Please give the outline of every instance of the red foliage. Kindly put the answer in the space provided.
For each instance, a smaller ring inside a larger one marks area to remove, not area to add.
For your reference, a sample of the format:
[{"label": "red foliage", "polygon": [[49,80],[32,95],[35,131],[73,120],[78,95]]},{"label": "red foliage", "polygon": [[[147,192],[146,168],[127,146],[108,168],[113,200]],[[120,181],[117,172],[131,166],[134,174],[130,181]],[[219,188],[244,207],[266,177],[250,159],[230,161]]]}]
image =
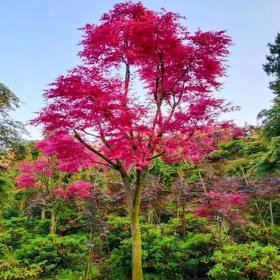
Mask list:
[{"label": "red foliage", "polygon": [[74,173],[78,172],[81,168],[85,168],[91,166],[96,161],[96,156],[89,152],[81,143],[77,141],[67,134],[63,133],[57,133],[49,136],[45,139],[36,143],[36,148],[44,152],[45,155],[49,157],[55,157],[57,165],[57,169],[63,172]]},{"label": "red foliage", "polygon": [[38,177],[47,177],[47,178],[51,177],[53,173],[53,169],[49,163],[46,159],[41,159],[30,162],[22,163],[20,166],[20,175],[17,179],[17,183],[19,188],[28,188],[35,187],[36,181]]},{"label": "red foliage", "polygon": [[28,174],[26,174],[19,176],[17,180],[17,184],[19,188],[31,188],[35,186],[36,182],[35,178],[32,176]]},{"label": "red foliage", "polygon": [[90,191],[93,186],[91,183],[83,181],[76,181],[68,186],[66,189],[61,189],[61,188],[56,190],[56,194],[62,197],[68,198],[68,199],[73,197],[82,198],[89,198],[91,194],[91,192]]},{"label": "red foliage", "polygon": [[242,223],[243,221],[242,217],[237,213],[237,210],[244,209],[246,205],[247,197],[245,194],[241,193],[235,194],[229,193],[209,192],[204,200],[200,206],[196,209],[195,214],[199,217],[204,217],[210,219],[217,218],[219,217],[224,219],[231,223],[232,222],[237,222]]},{"label": "red foliage", "polygon": [[82,144],[74,140],[73,138],[66,134],[59,133],[50,136],[44,140],[40,141],[36,144],[36,148],[41,150],[43,153],[38,159],[30,162],[22,163],[19,167],[19,171],[20,175],[17,179],[17,184],[19,188],[32,188],[37,187],[41,190],[45,199],[49,199],[57,196],[69,198],[71,197],[86,198],[90,196],[90,190],[92,186],[89,182],[78,181],[68,186],[68,188],[64,189],[61,179],[65,173],[74,173],[79,172],[81,168],[89,167],[95,159],[92,154],[88,152]]},{"label": "red foliage", "polygon": [[[181,24],[183,17],[175,13],[165,11],[155,12],[144,7],[141,3],[126,2],[115,5],[113,10],[103,15],[99,25],[88,24],[83,28],[84,36],[81,44],[84,48],[79,54],[84,64],[73,69],[65,76],[60,76],[43,95],[48,103],[32,124],[43,124],[45,131],[58,133],[54,150],[63,158],[71,154],[81,159],[90,159],[92,163],[110,166],[118,170],[123,167],[127,172],[133,167],[140,169],[151,164],[153,158],[160,156],[171,162],[177,162],[183,159],[197,161],[213,148],[213,136],[221,124],[217,122],[217,117],[222,113],[233,109],[221,99],[216,99],[211,92],[221,87],[219,80],[224,74],[225,70],[224,60],[231,41],[224,31],[214,32],[206,32],[198,31],[192,34]],[[69,147],[62,147],[60,142],[65,140],[60,136],[65,134],[74,135],[80,144],[68,137]],[[143,88],[141,95],[134,93]],[[80,143],[89,150],[86,152]],[[85,160],[85,165],[91,164]]]}]

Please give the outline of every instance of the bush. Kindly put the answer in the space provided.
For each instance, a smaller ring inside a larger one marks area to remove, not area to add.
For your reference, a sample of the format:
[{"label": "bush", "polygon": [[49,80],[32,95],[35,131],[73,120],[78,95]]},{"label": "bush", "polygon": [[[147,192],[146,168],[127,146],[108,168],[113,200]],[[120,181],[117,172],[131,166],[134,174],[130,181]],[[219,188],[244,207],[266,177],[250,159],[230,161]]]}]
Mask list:
[{"label": "bush", "polygon": [[235,243],[248,243],[256,241],[261,244],[264,245],[272,244],[278,247],[280,246],[280,226],[275,225],[273,226],[269,226],[265,227],[257,225],[253,223],[248,223],[248,224],[242,227],[238,227],[234,228],[231,232],[231,234],[234,238]]},{"label": "bush", "polygon": [[128,218],[126,217],[122,217],[111,215],[110,215],[108,219],[108,223],[110,231],[107,237],[107,240],[109,248],[111,249],[115,248],[119,246],[122,240],[130,238],[131,234],[130,233],[130,223]]},{"label": "bush", "polygon": [[215,279],[224,280],[242,280],[251,279],[262,280],[273,279],[277,280],[277,272],[279,277],[280,259],[280,255],[279,255],[276,247],[271,245],[263,246],[255,242],[248,244],[234,244],[225,246],[222,250],[216,251],[213,256],[213,261],[217,264],[210,270],[209,275]]},{"label": "bush", "polygon": [[[180,239],[179,235],[174,234],[170,235],[163,234],[161,228],[149,225],[144,225],[142,231],[143,261],[143,268],[145,276],[145,279],[186,279],[186,277],[193,279],[197,277],[205,276],[212,264],[211,257],[216,245],[215,245],[213,237],[211,234],[194,233],[189,233],[184,240]],[[114,249],[109,258],[110,274],[109,279],[127,279],[131,273],[131,239],[127,239],[122,241],[119,247]]]},{"label": "bush", "polygon": [[[58,270],[56,275],[54,279],[53,277],[52,279],[61,280],[82,280],[84,275],[84,271],[74,271],[71,269],[62,269]],[[93,266],[91,270],[89,276],[91,277],[88,279],[98,279],[96,278],[100,276],[100,273],[97,267],[95,266]]]},{"label": "bush", "polygon": [[53,272],[59,268],[75,268],[80,269],[80,267],[84,265],[87,252],[85,237],[81,236],[74,235],[70,236],[60,237],[54,235],[50,235],[46,237],[38,237],[34,239],[30,240],[29,244],[24,244],[20,249],[16,251],[16,257],[22,261],[25,265],[31,265],[35,264],[44,263],[42,269],[44,274],[48,274]]},{"label": "bush", "polygon": [[228,159],[231,155],[231,153],[229,151],[225,150],[217,150],[212,152],[211,152],[209,156],[209,160],[213,162],[223,159]]},{"label": "bush", "polygon": [[29,240],[30,236],[30,235],[26,229],[22,227],[18,227],[20,228],[11,228],[6,231],[0,232],[0,244],[4,244],[8,246],[11,250],[14,250],[18,248],[24,243],[25,243]]},{"label": "bush", "polygon": [[25,279],[29,280],[34,279],[39,279],[38,277],[41,271],[41,270],[40,266],[43,265],[39,263],[27,266],[22,265],[22,263],[14,258],[13,256],[6,256],[5,258],[1,258],[0,261],[0,280],[6,280]]},{"label": "bush", "polygon": [[31,234],[48,234],[49,230],[49,221],[47,220],[40,220],[30,217],[19,216],[17,217],[12,217],[1,222],[1,225],[6,229],[4,230],[9,231],[13,230],[16,231],[20,229],[28,231]]}]

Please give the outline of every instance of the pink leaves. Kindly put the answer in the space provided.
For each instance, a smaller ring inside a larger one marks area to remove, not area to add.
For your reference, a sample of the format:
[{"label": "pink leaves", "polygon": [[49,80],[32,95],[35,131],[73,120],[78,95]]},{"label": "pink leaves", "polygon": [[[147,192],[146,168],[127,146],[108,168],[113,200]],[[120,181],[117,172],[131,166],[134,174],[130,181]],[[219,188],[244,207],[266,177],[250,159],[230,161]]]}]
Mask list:
[{"label": "pink leaves", "polygon": [[55,192],[58,196],[68,198],[66,199],[72,198],[74,197],[83,199],[88,198],[89,198],[91,194],[90,190],[91,190],[93,186],[92,183],[87,182],[83,181],[77,181],[71,184],[65,189],[60,188],[55,191]]},{"label": "pink leaves", "polygon": [[[140,3],[127,2],[116,4],[112,10],[102,16],[99,24],[88,24],[83,28],[84,34],[81,44],[83,48],[79,55],[82,59],[81,65],[69,71],[67,75],[59,77],[44,94],[47,104],[33,124],[42,124],[46,132],[51,134],[51,149],[41,144],[46,153],[55,152],[60,170],[72,173],[83,167],[102,164],[117,169],[119,164],[128,172],[133,168],[139,169],[151,165],[153,156],[163,155],[167,161],[178,162],[185,159],[197,162],[213,148],[212,142],[214,137],[213,128],[218,126],[217,118],[222,113],[232,109],[222,100],[214,98],[212,92],[220,87],[219,78],[223,76],[226,68],[224,62],[231,40],[224,32],[205,32],[199,31],[191,35],[182,23],[183,17],[163,9],[159,12],[151,11]],[[79,143],[70,136],[76,133],[80,135]]]},{"label": "pink leaves", "polygon": [[240,223],[244,222],[243,221],[242,217],[238,214],[238,210],[244,209],[246,205],[247,197],[245,194],[241,193],[237,194],[227,193],[213,192],[209,192],[204,200],[203,200],[201,205],[196,209],[195,214],[200,217],[204,217],[210,219],[219,217],[224,219],[231,223],[231,222],[235,221]]},{"label": "pink leaves", "polygon": [[110,149],[103,147],[102,151],[111,159],[114,160],[122,159],[125,170],[129,171],[132,166],[136,166],[136,168],[141,168],[147,166],[151,164],[151,160],[147,160],[152,156],[148,147],[148,143],[139,139],[124,139],[120,137],[120,138],[113,139],[107,142],[110,144]]},{"label": "pink leaves", "polygon": [[20,167],[22,173],[33,174],[38,174],[42,175],[46,177],[50,177],[52,174],[52,169],[47,159],[39,159],[34,161],[26,163],[22,163]]},{"label": "pink leaves", "polygon": [[90,192],[91,187],[92,189],[92,184],[91,184],[87,182],[81,181],[77,181],[69,186],[66,192],[66,196],[69,197],[73,196],[81,198],[87,198],[89,197],[91,193]]},{"label": "pink leaves", "polygon": [[28,188],[35,187],[36,182],[39,177],[44,177],[48,178],[52,176],[53,172],[53,170],[50,164],[47,160],[43,159],[39,159],[31,162],[23,163],[20,166],[20,174],[21,174],[17,179],[17,183],[19,188]]},{"label": "pink leaves", "polygon": [[31,188],[35,186],[36,182],[35,178],[30,174],[31,175],[27,174],[24,174],[17,178],[17,184],[19,188]]},{"label": "pink leaves", "polygon": [[57,169],[63,172],[72,173],[76,173],[82,168],[88,167],[92,165],[96,157],[89,152],[82,144],[77,141],[72,137],[65,133],[56,133],[41,141],[36,144],[36,148],[37,148],[44,152],[45,155],[49,157],[54,156],[56,160],[57,165]]},{"label": "pink leaves", "polygon": [[[64,172],[72,174],[76,173],[80,171],[84,168],[88,168],[94,166],[100,167],[106,165],[105,161],[93,153],[89,150],[80,142],[75,138],[66,133],[60,132],[52,134],[45,139],[37,142],[36,147],[44,153],[48,157],[53,157],[56,163],[56,167],[58,171]],[[98,149],[100,145],[96,145],[94,142],[89,144]],[[80,134],[84,137],[86,137],[86,133]]]},{"label": "pink leaves", "polygon": [[[78,164],[78,158],[75,157],[81,155],[81,149],[77,150],[78,154],[75,154],[75,150],[66,150],[66,154],[61,153],[58,161],[55,157],[55,151],[59,147],[50,145],[51,141],[49,139],[38,142],[37,146],[44,150],[46,155],[49,155],[48,160],[44,158],[21,164],[19,169],[20,175],[17,179],[17,184],[19,188],[38,188],[43,192],[47,192],[47,198],[45,194],[44,199],[58,196],[61,197],[70,198],[75,197],[83,199],[89,197],[92,184],[84,181],[77,181],[71,184],[66,188],[62,188],[63,185],[61,181],[62,172],[66,170],[71,173],[77,172],[78,168],[85,165],[83,158],[80,158],[80,162]],[[73,138],[72,141],[67,134],[63,142],[56,141],[56,144],[68,143],[69,140],[72,145]],[[73,161],[70,160],[70,152],[74,153]],[[65,165],[61,160],[64,156],[66,160]]]},{"label": "pink leaves", "polygon": [[[63,191],[61,188],[61,178],[67,173],[73,174],[78,172],[83,168],[92,166],[96,157],[87,150],[85,148],[82,144],[76,141],[70,136],[64,133],[52,134],[47,138],[41,141],[37,142],[36,146],[42,153],[37,160],[34,160],[30,162],[22,163],[19,167],[20,176],[17,178],[18,188],[31,188],[37,187],[47,192],[48,196],[61,195]],[[79,197],[87,197],[89,188],[87,183],[77,183],[77,185],[74,184],[69,190],[68,197],[70,192]]]}]

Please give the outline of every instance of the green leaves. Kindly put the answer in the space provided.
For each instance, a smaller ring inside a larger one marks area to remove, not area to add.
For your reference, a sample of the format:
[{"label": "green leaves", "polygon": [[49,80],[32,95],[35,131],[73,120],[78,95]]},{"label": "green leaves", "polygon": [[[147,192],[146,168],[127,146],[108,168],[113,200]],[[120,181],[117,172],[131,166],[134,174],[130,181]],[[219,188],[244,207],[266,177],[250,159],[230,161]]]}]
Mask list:
[{"label": "green leaves", "polygon": [[0,113],[1,111],[10,110],[19,107],[19,99],[8,87],[1,83],[0,84]]},{"label": "green leaves", "polygon": [[23,280],[24,279],[29,280],[34,279],[34,280],[38,279],[40,272],[42,271],[41,266],[44,263],[40,263],[27,266],[22,266],[22,264],[14,257],[10,255],[11,256],[7,256],[4,258],[0,258],[0,279],[3,280],[12,280],[19,279]]},{"label": "green leaves", "polygon": [[277,79],[270,83],[270,88],[275,92],[273,93],[279,94],[280,92],[279,82],[280,78],[280,34],[278,33],[275,39],[274,43],[269,43],[268,46],[270,54],[266,56],[267,61],[263,66],[264,71],[269,75],[273,76]]},{"label": "green leaves", "polygon": [[280,262],[280,256],[276,247],[272,245],[263,246],[256,242],[245,244],[237,244],[227,245],[221,250],[215,252],[212,259],[217,264],[210,270],[209,275],[215,279],[224,280],[233,280],[260,279],[258,280],[274,279],[273,277],[279,272]]},{"label": "green leaves", "polygon": [[161,159],[159,158],[158,158],[153,161],[153,165],[150,168],[149,172],[153,175],[158,176],[164,187],[168,188],[174,180],[175,178],[179,177],[181,173],[194,166],[190,163],[185,161],[180,164],[171,164],[167,163]]},{"label": "green leaves", "polygon": [[2,152],[13,147],[21,142],[21,135],[26,132],[23,125],[20,122],[12,120],[9,116],[9,111],[19,107],[19,100],[17,96],[7,87],[4,84],[0,83],[0,152]]},{"label": "green leaves", "polygon": [[[179,235],[173,232],[167,233],[159,227],[145,224],[142,228],[143,263],[143,265],[146,279],[158,279],[156,278],[151,278],[155,275],[161,279],[184,279],[183,277],[187,275],[192,279],[199,276],[203,276],[210,268],[211,261],[210,258],[217,245],[212,235],[213,234],[193,233],[187,234],[185,239],[182,240]],[[131,261],[131,239],[126,239],[121,242],[119,247],[114,249],[109,258],[110,272],[110,279],[125,279],[129,277]]]}]

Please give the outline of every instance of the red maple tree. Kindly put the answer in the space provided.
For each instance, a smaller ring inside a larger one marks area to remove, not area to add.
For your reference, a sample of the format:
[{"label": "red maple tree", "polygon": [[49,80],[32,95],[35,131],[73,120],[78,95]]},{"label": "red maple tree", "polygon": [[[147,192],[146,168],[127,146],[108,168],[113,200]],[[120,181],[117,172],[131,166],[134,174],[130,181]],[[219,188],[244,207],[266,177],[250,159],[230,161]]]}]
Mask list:
[{"label": "red maple tree", "polygon": [[219,221],[224,219],[229,223],[237,222],[242,223],[244,222],[242,218],[237,211],[238,210],[246,208],[246,204],[248,200],[248,198],[245,193],[234,193],[236,194],[231,193],[213,192],[209,192],[203,200],[201,205],[196,209],[195,214],[199,217],[204,217],[208,219],[213,219]]},{"label": "red maple tree", "polygon": [[[67,198],[75,197],[83,199],[89,197],[91,193],[92,184],[88,182],[80,181],[73,182],[69,185],[63,180],[67,174],[73,174],[79,172],[81,168],[88,167],[91,163],[91,156],[80,143],[76,143],[72,138],[66,135],[60,135],[59,140],[55,137],[50,137],[37,143],[36,148],[40,150],[41,154],[37,159],[28,162],[24,162],[19,165],[19,175],[17,178],[17,187],[24,189],[32,188],[38,191],[41,201],[40,205],[43,212],[47,210],[50,212],[50,234],[56,233],[57,213],[61,201],[61,197]],[[57,154],[56,151],[59,147],[64,152]],[[69,152],[69,148],[71,148],[71,153]]]},{"label": "red maple tree", "polygon": [[179,162],[183,159],[197,161],[213,148],[213,135],[222,124],[217,121],[219,114],[233,109],[224,100],[215,98],[212,93],[222,87],[219,79],[224,75],[226,67],[224,63],[231,41],[224,31],[214,32],[197,31],[192,35],[182,23],[184,19],[179,14],[163,10],[156,12],[145,7],[140,3],[127,2],[114,5],[113,9],[102,16],[99,24],[87,24],[82,30],[84,34],[81,44],[83,48],[79,55],[82,60],[82,64],[69,71],[67,75],[59,77],[44,94],[47,104],[33,123],[37,125],[43,124],[45,131],[53,134],[62,133],[71,135],[96,158],[92,162],[106,168],[112,168],[119,172],[126,192],[129,216],[130,216],[133,247],[132,274],[133,280],[142,279],[141,242],[139,223],[139,214],[142,191],[148,168],[156,157],[162,157],[169,161]]}]

